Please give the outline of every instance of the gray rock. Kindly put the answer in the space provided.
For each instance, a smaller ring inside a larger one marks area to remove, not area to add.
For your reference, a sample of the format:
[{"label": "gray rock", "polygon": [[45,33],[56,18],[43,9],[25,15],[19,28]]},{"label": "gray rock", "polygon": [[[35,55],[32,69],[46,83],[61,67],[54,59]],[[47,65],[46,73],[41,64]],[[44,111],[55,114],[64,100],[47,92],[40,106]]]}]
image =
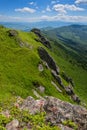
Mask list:
[{"label": "gray rock", "polygon": [[14,119],[14,120],[7,124],[6,127],[7,130],[19,130],[17,129],[19,125],[19,121],[16,119]]},{"label": "gray rock", "polygon": [[61,94],[62,90],[52,81],[51,82],[51,83]]},{"label": "gray rock", "polygon": [[38,87],[38,90],[42,93],[46,92],[45,91],[45,88],[43,86],[39,86],[41,87]]},{"label": "gray rock", "polygon": [[43,107],[45,100],[43,99],[38,100],[34,100],[34,98],[33,98],[30,96],[26,99],[25,100],[21,106],[20,105],[20,109],[27,110],[32,114],[34,114],[41,111],[42,110],[43,112]]},{"label": "gray rock", "polygon": [[38,65],[38,69],[41,73],[44,69],[44,68],[42,64],[40,64]]},{"label": "gray rock", "polygon": [[50,42],[49,42],[47,38],[46,38],[42,35],[40,30],[35,28],[35,29],[30,30],[35,33],[39,38],[40,39],[34,39],[38,42],[42,42],[41,43],[48,48],[51,48]]},{"label": "gray rock", "polygon": [[66,88],[65,86],[65,90],[68,95],[73,95],[74,94],[73,89],[71,86],[67,86]]},{"label": "gray rock", "polygon": [[77,102],[79,104],[81,101],[77,95],[75,94],[73,94],[72,97],[73,101]]},{"label": "gray rock", "polygon": [[18,35],[18,32],[15,30],[10,30],[8,31],[9,35],[9,36],[13,36],[14,37]]},{"label": "gray rock", "polygon": [[60,86],[64,88],[62,81],[59,75],[57,75],[57,74],[53,69],[51,72],[53,76],[56,80]]},{"label": "gray rock", "polygon": [[44,48],[40,47],[39,46],[38,51],[39,55],[42,60],[46,62],[47,62],[47,63],[50,68],[51,69],[52,69],[58,74],[59,74],[59,70],[57,66],[56,65],[55,61],[53,59]]}]

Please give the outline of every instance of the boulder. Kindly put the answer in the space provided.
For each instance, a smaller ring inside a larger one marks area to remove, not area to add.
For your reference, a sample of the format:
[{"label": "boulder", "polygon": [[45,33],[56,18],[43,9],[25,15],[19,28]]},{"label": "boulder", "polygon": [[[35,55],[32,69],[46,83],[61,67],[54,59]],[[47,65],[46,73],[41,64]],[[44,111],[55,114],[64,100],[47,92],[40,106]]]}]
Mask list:
[{"label": "boulder", "polygon": [[9,35],[10,36],[14,37],[18,35],[18,32],[15,30],[10,30],[8,31]]},{"label": "boulder", "polygon": [[7,124],[6,127],[7,130],[19,130],[17,129],[19,125],[19,121],[16,119],[14,119],[14,120]]},{"label": "boulder", "polygon": [[29,96],[28,98],[27,96],[27,100],[26,98],[23,103],[20,107],[20,109],[26,110],[30,112],[32,114],[34,114],[41,111],[42,110],[43,112],[43,106],[45,102],[45,100],[41,98],[40,100],[35,100],[33,97]]},{"label": "boulder", "polygon": [[46,38],[42,35],[40,30],[35,28],[35,29],[30,30],[35,33],[39,38],[40,39],[34,39],[38,42],[42,42],[41,43],[48,48],[51,48],[50,42],[49,42],[47,38]]},{"label": "boulder", "polygon": [[38,87],[38,90],[41,92],[39,93],[44,93],[45,92],[45,88],[43,86],[39,86],[41,87]]},{"label": "boulder", "polygon": [[41,73],[44,69],[44,68],[42,64],[40,64],[38,65],[38,69]]},{"label": "boulder", "polygon": [[73,89],[71,86],[67,86],[66,88],[65,86],[65,90],[68,95],[73,95],[74,94]]},{"label": "boulder", "polygon": [[46,62],[47,62],[48,65],[50,69],[54,70],[58,75],[59,73],[59,69],[56,65],[55,61],[53,59],[43,47],[39,47],[38,50],[39,55],[42,60]]}]

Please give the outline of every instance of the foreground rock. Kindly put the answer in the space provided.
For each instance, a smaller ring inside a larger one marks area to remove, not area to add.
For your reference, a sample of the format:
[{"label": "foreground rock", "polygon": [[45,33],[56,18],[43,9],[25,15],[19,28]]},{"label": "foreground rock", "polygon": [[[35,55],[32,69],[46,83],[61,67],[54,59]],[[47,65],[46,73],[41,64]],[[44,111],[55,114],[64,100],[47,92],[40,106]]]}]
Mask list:
[{"label": "foreground rock", "polygon": [[17,129],[19,125],[19,121],[16,119],[14,119],[14,120],[7,124],[6,127],[7,130],[19,130]]},{"label": "foreground rock", "polygon": [[[34,98],[30,97],[29,96],[26,100],[25,99],[23,103],[20,107],[21,109],[28,110],[30,113],[35,114],[35,113],[45,111],[46,113],[46,121],[51,123],[51,125],[58,125],[63,124],[61,123],[67,120],[70,120],[74,122],[78,125],[79,130],[87,130],[87,110],[84,108],[78,105],[73,105],[69,103],[65,102],[53,97],[45,97],[45,99],[43,99],[35,100]],[[66,130],[68,130],[67,128]]]}]

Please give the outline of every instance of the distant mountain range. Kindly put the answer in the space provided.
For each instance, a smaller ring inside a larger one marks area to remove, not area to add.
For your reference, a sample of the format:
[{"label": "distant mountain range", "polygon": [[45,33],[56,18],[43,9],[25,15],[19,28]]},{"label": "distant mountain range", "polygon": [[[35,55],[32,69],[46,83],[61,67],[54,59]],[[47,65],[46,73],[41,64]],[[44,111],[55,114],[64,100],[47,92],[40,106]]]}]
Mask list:
[{"label": "distant mountain range", "polygon": [[69,22],[65,22],[53,21],[50,22],[46,21],[42,21],[40,22],[31,22],[33,23],[25,22],[27,23],[23,22],[22,23],[18,22],[0,22],[0,24],[4,25],[6,27],[16,29],[25,31],[29,31],[33,28],[40,28],[38,29],[45,28],[51,28],[49,29],[54,28],[65,26],[67,26],[72,24],[74,24],[70,22],[69,24]]}]

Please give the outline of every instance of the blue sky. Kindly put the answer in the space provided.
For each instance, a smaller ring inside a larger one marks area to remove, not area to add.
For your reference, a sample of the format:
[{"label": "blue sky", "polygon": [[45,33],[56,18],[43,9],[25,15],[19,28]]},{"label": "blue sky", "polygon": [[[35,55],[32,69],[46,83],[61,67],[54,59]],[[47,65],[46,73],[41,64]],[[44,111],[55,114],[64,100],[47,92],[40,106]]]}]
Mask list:
[{"label": "blue sky", "polygon": [[75,22],[87,22],[87,0],[0,0],[0,21],[3,22],[29,22],[46,21],[58,21]]}]

